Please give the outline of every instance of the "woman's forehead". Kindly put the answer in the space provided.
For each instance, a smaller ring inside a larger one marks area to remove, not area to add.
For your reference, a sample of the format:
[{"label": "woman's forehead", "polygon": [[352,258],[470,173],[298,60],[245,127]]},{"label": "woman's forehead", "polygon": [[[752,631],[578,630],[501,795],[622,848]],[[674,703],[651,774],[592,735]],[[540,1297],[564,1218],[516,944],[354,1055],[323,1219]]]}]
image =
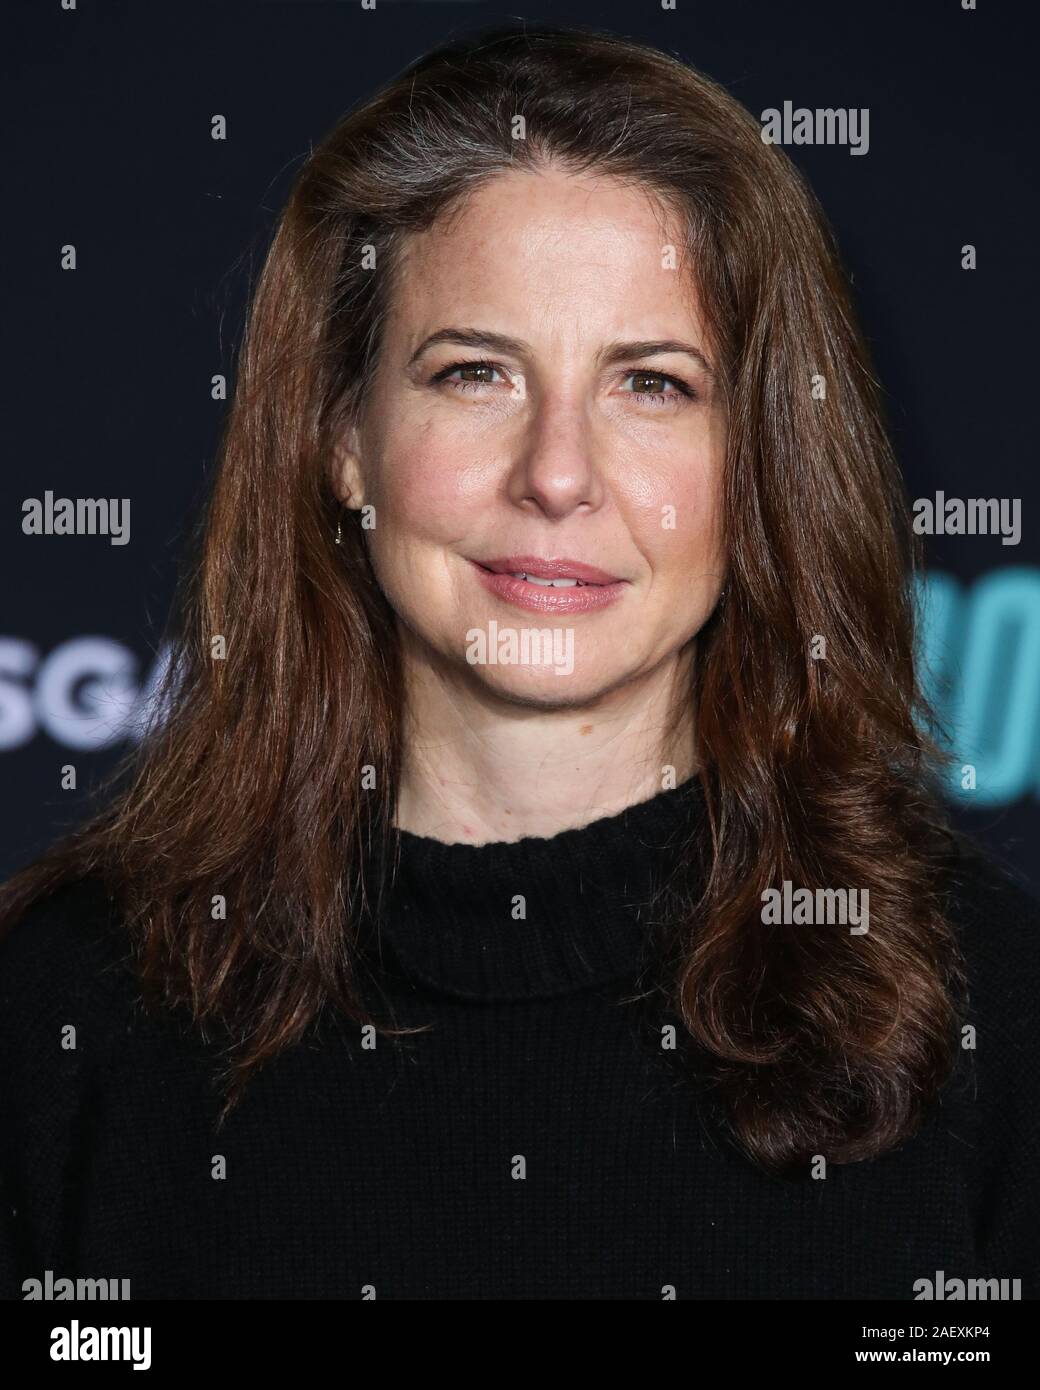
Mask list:
[{"label": "woman's forehead", "polygon": [[528,340],[568,337],[580,340],[703,336],[698,297],[675,218],[669,227],[662,209],[648,190],[610,178],[596,179],[553,171],[549,176],[507,172],[475,192],[465,206],[424,232],[412,234],[402,246],[386,328],[410,339],[408,353],[444,323],[491,324]]}]

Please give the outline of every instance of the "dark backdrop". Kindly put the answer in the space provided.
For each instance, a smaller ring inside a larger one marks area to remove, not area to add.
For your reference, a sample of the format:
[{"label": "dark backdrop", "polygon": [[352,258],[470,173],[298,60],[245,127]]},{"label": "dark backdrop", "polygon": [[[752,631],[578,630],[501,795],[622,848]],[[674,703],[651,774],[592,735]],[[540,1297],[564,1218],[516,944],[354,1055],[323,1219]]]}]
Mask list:
[{"label": "dark backdrop", "polygon": [[[835,225],[888,400],[893,435],[913,497],[1021,499],[1021,540],[1006,546],[998,534],[929,538],[925,650],[932,689],[952,727],[956,764],[950,795],[960,821],[1038,884],[1040,574],[1036,527],[1035,239],[1038,217],[1033,125],[1034,55],[1021,26],[1028,9],[981,0],[978,13],[956,0],[812,0],[652,3],[413,3],[379,0],[375,12],[331,0],[204,4],[40,0],[5,8],[2,83],[6,208],[1,228],[6,340],[0,634],[0,873],[24,862],[82,814],[84,796],[125,748],[146,698],[179,555],[205,487],[227,403],[213,397],[213,377],[231,377],[248,290],[292,178],[308,151],[349,105],[452,32],[513,17],[590,24],[658,44],[722,81],[756,116],[789,100],[797,107],[869,109],[869,150],[859,157],[840,145],[789,146]],[[49,490],[57,497],[130,498],[130,543],[114,547],[106,536],[24,535],[22,503]],[[227,139],[210,138],[215,114],[227,118]],[[62,789],[63,768],[76,767],[77,789]],[[961,788],[962,765],[975,768],[975,787]],[[976,269],[962,268],[965,245],[976,247]],[[75,246],[76,269],[61,268],[65,246]]]}]

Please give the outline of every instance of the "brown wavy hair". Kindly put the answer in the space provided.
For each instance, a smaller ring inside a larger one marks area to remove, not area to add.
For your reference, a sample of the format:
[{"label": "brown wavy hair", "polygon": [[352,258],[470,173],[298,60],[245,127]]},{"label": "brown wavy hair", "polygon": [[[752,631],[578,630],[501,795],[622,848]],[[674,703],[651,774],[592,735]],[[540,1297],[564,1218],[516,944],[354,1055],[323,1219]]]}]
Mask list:
[{"label": "brown wavy hair", "polygon": [[[162,701],[165,712],[119,774],[121,788],[91,820],[1,890],[0,915],[8,923],[64,882],[99,874],[121,906],[147,1000],[188,1006],[198,1026],[228,1029],[226,1104],[232,1107],[256,1068],[298,1039],[325,1006],[372,1023],[357,986],[357,925],[373,894],[365,872],[373,842],[392,826],[401,753],[401,676],[393,615],[372,574],[356,511],[346,514],[342,546],[333,542],[339,508],[330,483],[333,442],[356,414],[377,358],[401,245],[500,172],[546,166],[617,177],[646,188],[683,218],[686,256],[718,355],[729,425],[724,529],[729,562],[726,599],[698,640],[695,686],[697,750],[711,833],[700,885],[676,916],[669,993],[695,1049],[708,1063],[735,1141],[760,1165],[788,1172],[818,1152],[840,1163],[874,1157],[911,1135],[954,1065],[962,964],[943,906],[943,864],[949,840],[932,782],[913,656],[912,577],[918,562],[901,481],[885,433],[875,381],[828,225],[805,181],[782,150],[763,143],[757,121],[715,82],[660,51],[587,29],[512,25],[459,39],[422,58],[342,119],[305,161],[278,224],[252,300],[212,494],[170,619],[175,655]],[[761,922],[762,891],[787,880],[799,887],[868,887],[869,933],[772,927]],[[227,921],[211,921],[216,894],[227,899]],[[826,660],[812,659],[814,637],[826,637]],[[512,138],[515,115],[526,118],[526,139]]]}]

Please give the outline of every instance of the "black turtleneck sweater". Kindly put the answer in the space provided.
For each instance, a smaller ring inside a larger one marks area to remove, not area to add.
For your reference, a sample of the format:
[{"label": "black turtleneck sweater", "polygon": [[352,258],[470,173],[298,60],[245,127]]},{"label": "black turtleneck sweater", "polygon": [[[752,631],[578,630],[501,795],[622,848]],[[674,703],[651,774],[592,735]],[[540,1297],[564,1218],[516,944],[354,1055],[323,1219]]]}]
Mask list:
[{"label": "black turtleneck sweater", "polygon": [[[787,1180],[762,1173],[730,1144],[695,1082],[684,1080],[659,1045],[661,1022],[636,996],[651,930],[644,904],[687,829],[704,830],[700,794],[695,782],[556,837],[471,847],[400,834],[400,866],[377,939],[368,943],[386,1016],[429,1030],[365,1047],[359,1027],[330,1013],[258,1075],[219,1135],[214,1053],[175,1015],[151,1016],[139,1007],[118,919],[98,885],[74,884],[31,910],[0,944],[0,1014],[3,1206],[0,1269],[5,1297],[21,1299],[27,1278],[127,1278],[131,1298],[635,1299],[914,1298],[919,1279],[1020,1278],[1023,1299],[1040,1294],[1040,1065],[1037,1040],[1040,918],[1032,902],[985,862],[965,862],[952,913],[966,950],[977,1039],[918,1136],[878,1161],[830,1168],[825,1179]],[[75,1049],[62,1046],[68,1024],[75,1028]]]}]

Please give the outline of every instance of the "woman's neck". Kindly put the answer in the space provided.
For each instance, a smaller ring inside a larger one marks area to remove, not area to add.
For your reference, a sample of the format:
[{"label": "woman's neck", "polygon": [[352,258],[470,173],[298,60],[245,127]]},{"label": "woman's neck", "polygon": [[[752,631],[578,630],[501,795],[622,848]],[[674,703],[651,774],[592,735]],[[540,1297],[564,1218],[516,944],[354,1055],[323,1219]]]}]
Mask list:
[{"label": "woman's neck", "polygon": [[497,694],[456,668],[432,662],[404,642],[407,701],[405,747],[395,823],[399,829],[449,843],[481,844],[533,836],[547,837],[617,813],[689,778],[696,769],[693,747],[693,713],[689,679],[692,651],[582,705],[524,703]]}]

